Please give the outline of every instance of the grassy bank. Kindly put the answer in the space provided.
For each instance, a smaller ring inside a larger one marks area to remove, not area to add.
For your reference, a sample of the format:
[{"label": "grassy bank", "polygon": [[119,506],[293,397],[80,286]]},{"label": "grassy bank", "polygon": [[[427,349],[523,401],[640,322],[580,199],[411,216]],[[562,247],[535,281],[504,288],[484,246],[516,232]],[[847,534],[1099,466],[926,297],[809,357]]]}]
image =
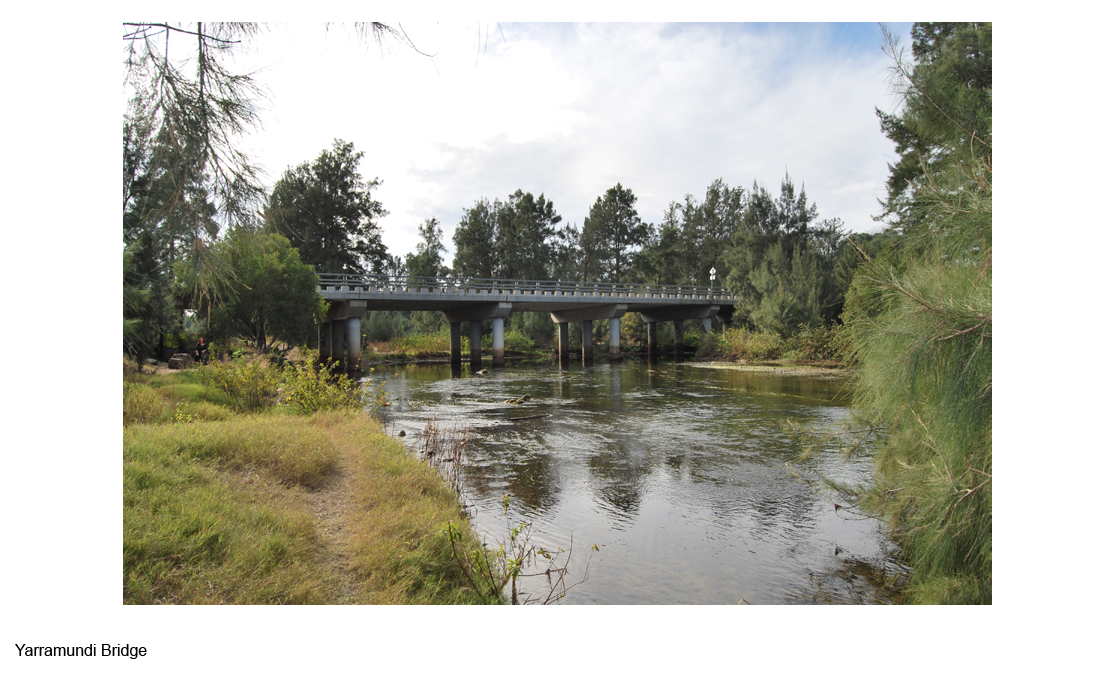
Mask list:
[{"label": "grassy bank", "polygon": [[254,413],[238,411],[234,396],[214,387],[196,370],[161,376],[132,375],[124,386],[124,496],[123,599],[125,603],[370,604],[447,604],[479,602],[479,598],[466,584],[442,530],[450,520],[468,531],[454,491],[426,464],[411,457],[399,441],[384,434],[381,426],[360,409],[327,409],[305,414],[299,406],[275,404]]}]

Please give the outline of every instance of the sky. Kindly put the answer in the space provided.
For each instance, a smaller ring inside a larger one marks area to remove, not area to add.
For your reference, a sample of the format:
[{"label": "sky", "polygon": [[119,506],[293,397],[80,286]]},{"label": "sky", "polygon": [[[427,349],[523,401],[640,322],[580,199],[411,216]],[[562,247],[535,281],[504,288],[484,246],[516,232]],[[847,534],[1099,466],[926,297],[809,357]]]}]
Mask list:
[{"label": "sky", "polygon": [[[258,129],[242,141],[273,183],[285,169],[312,160],[339,138],[362,150],[361,176],[382,181],[372,195],[391,213],[379,222],[390,253],[401,256],[416,249],[419,224],[432,216],[442,224],[447,262],[453,257],[452,235],[464,211],[480,199],[505,199],[517,189],[550,199],[565,223],[581,225],[594,201],[618,183],[634,192],[642,221],[659,223],[667,206],[691,194],[700,199],[714,179],[749,188],[756,181],[775,193],[787,173],[817,206],[822,218],[839,217],[850,231],[873,231],[894,145],[881,134],[874,109],[896,110],[878,24],[407,23],[402,26],[420,53],[394,40],[380,47],[360,40],[349,26],[308,23],[272,25],[232,61],[237,70],[253,71],[267,92]],[[909,24],[887,24],[894,33],[908,38]]]}]

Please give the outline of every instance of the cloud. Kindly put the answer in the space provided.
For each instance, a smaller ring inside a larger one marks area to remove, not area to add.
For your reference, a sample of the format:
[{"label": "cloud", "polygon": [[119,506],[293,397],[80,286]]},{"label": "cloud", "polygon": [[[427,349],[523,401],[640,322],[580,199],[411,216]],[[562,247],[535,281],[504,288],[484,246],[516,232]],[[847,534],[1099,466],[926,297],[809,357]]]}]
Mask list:
[{"label": "cloud", "polygon": [[376,195],[392,213],[382,222],[390,251],[401,256],[415,247],[419,222],[437,216],[445,230],[447,247],[462,210],[481,198],[504,198],[516,189],[546,194],[566,221],[580,223],[597,196],[618,182],[634,190],[642,219],[657,222],[668,204],[690,193],[700,196],[715,178],[749,187],[755,180],[775,190],[786,172],[816,202],[823,217],[841,217],[854,231],[871,229],[894,148],[879,131],[874,109],[893,107],[886,85],[886,59],[868,35],[877,28],[858,25],[636,24],[501,24],[502,36],[492,29],[478,55],[476,26],[408,27],[408,32],[425,50],[439,53],[433,61],[399,50],[383,57],[349,41],[300,37],[281,46],[288,51],[270,84],[276,93],[275,128],[267,130],[269,168],[276,174],[289,164],[311,159],[338,136],[366,152],[364,174],[384,179]]}]

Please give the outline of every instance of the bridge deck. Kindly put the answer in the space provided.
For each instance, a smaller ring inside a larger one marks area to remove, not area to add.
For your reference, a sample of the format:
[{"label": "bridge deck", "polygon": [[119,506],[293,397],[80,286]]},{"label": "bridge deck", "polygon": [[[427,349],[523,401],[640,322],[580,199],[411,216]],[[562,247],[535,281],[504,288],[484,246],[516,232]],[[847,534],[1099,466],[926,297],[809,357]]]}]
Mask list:
[{"label": "bridge deck", "polygon": [[448,279],[387,276],[349,276],[320,274],[318,287],[325,298],[332,301],[366,300],[369,310],[415,310],[444,311],[493,302],[512,303],[515,311],[561,311],[597,305],[623,304],[635,311],[684,306],[711,305],[723,306],[734,305],[737,300],[722,288],[684,286],[508,280],[496,279]]}]

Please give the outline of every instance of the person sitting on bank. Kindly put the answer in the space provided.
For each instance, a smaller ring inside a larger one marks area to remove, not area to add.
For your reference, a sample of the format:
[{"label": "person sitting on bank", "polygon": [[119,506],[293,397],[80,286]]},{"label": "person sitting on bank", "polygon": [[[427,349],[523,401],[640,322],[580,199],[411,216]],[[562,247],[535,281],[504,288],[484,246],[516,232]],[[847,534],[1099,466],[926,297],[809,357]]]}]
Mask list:
[{"label": "person sitting on bank", "polygon": [[194,352],[195,361],[201,361],[208,357],[208,344],[204,342],[203,338],[199,337],[198,341],[195,347]]}]

